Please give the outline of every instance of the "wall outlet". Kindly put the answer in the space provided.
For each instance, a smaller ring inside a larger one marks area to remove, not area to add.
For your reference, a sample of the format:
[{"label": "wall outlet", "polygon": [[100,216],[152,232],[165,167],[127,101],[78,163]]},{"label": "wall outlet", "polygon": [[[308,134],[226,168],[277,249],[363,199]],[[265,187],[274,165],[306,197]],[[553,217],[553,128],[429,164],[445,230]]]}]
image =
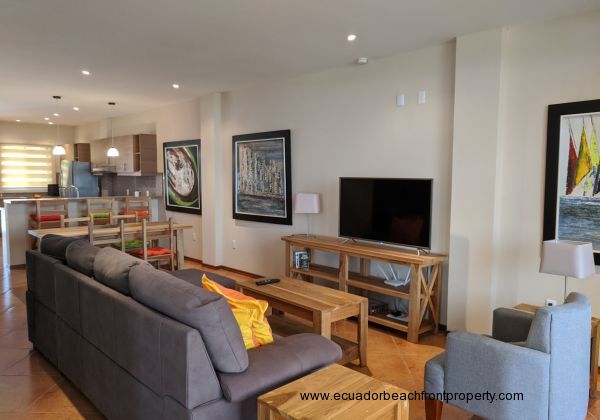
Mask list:
[{"label": "wall outlet", "polygon": [[237,240],[233,239],[235,240],[232,240],[232,249],[236,249],[237,247]]},{"label": "wall outlet", "polygon": [[405,106],[405,95],[403,94],[396,96],[396,104],[398,107],[402,107]]},{"label": "wall outlet", "polygon": [[427,101],[427,94],[426,90],[420,90],[418,93],[418,104],[420,104],[421,105],[426,103]]},{"label": "wall outlet", "polygon": [[545,306],[555,306],[557,305],[557,301],[553,299],[546,299],[545,302]]},{"label": "wall outlet", "polygon": [[193,241],[197,241],[197,235],[195,231],[193,231],[192,234],[192,239]]}]

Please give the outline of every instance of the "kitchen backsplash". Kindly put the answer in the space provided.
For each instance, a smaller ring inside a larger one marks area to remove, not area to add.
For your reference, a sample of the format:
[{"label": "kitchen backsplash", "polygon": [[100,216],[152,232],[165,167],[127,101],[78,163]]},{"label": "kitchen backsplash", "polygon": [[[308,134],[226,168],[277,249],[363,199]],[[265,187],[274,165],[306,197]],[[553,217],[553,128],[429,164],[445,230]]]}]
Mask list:
[{"label": "kitchen backsplash", "polygon": [[163,180],[162,175],[148,176],[121,176],[109,174],[101,177],[101,196],[126,196],[128,190],[130,196],[134,196],[135,191],[139,191],[141,196],[145,196],[147,190],[151,196],[163,196]]}]

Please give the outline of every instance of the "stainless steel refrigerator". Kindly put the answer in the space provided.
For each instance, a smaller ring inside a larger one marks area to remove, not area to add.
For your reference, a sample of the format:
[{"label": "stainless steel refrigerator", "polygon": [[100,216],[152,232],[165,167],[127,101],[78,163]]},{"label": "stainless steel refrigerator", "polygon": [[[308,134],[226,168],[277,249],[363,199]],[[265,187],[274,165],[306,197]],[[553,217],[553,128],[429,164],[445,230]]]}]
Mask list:
[{"label": "stainless steel refrigerator", "polygon": [[60,181],[59,185],[60,189],[60,195],[73,197],[77,196],[82,197],[98,197],[100,193],[98,176],[92,175],[90,162],[80,162],[67,160],[63,160],[61,163]]}]

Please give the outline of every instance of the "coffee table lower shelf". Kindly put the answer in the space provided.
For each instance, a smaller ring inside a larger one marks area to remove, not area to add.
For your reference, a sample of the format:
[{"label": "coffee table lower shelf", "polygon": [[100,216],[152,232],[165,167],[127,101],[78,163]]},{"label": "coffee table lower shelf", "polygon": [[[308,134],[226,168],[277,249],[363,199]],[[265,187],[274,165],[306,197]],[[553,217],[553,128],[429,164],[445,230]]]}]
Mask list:
[{"label": "coffee table lower shelf", "polygon": [[[283,336],[287,336],[302,333],[314,333],[314,329],[310,326],[302,323],[294,319],[280,315],[273,314],[267,318],[274,333]],[[343,338],[332,334],[331,339],[341,347],[342,351],[342,358],[338,363],[343,365],[351,362],[359,358],[359,347],[358,343]]]}]

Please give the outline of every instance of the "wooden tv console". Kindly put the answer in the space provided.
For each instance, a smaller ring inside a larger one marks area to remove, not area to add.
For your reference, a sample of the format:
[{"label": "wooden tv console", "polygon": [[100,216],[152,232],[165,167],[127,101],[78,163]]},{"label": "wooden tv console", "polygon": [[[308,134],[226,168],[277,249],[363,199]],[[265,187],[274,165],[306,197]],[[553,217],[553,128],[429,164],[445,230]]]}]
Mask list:
[{"label": "wooden tv console", "polygon": [[[378,314],[369,316],[369,321],[399,330],[407,333],[408,342],[417,343],[420,334],[430,331],[437,332],[439,324],[440,295],[442,270],[442,263],[447,260],[447,256],[436,254],[423,254],[419,255],[415,252],[404,251],[394,247],[360,242],[339,238],[322,236],[310,237],[299,235],[281,237],[286,245],[286,276],[311,281],[316,278],[336,283],[339,290],[347,292],[349,285],[364,292],[371,291],[396,298],[409,300],[408,322],[403,322]],[[410,265],[410,284],[397,287],[385,284],[383,278],[371,276],[369,270],[371,259],[391,263]],[[298,250],[327,252],[339,254],[339,266],[335,268],[311,263],[309,269],[298,269],[293,266],[293,252]],[[349,271],[349,260],[352,256],[360,259],[360,269],[358,273]]]}]

